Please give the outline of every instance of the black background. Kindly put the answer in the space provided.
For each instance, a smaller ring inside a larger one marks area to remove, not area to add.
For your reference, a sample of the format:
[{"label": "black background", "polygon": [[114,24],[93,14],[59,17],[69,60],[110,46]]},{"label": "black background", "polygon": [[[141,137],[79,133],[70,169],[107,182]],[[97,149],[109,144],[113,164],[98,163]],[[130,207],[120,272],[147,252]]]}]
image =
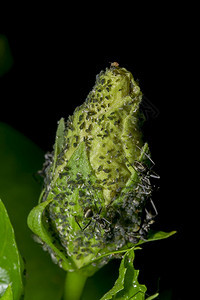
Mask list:
[{"label": "black background", "polygon": [[167,240],[150,244],[137,254],[136,266],[142,270],[140,275],[142,283],[148,280],[153,292],[158,284],[157,280],[160,276],[160,285],[163,290],[168,288],[173,290],[173,299],[183,299],[187,283],[187,276],[190,266],[186,251],[189,231],[188,227],[189,213],[185,200],[186,194],[183,190],[187,183],[184,173],[184,136],[188,142],[190,136],[186,129],[185,118],[186,111],[184,102],[188,91],[186,87],[190,55],[187,47],[190,42],[187,27],[186,12],[181,9],[172,6],[154,7],[143,4],[139,7],[127,5],[109,7],[104,3],[92,8],[85,9],[78,4],[76,8],[50,7],[26,8],[19,13],[14,13],[14,7],[12,16],[5,10],[6,17],[0,29],[0,33],[5,34],[9,42],[14,61],[12,69],[0,79],[0,102],[1,106],[0,120],[9,124],[35,142],[46,152],[52,149],[58,120],[73,113],[75,107],[83,102],[94,84],[96,74],[110,65],[110,62],[117,61],[122,67],[126,67],[139,82],[142,92],[153,111],[147,113],[147,121],[144,127],[145,139],[149,142],[153,159],[156,163],[156,170],[161,176],[160,189],[155,198],[157,208],[159,213],[154,229],[166,231],[177,230],[177,235]]}]

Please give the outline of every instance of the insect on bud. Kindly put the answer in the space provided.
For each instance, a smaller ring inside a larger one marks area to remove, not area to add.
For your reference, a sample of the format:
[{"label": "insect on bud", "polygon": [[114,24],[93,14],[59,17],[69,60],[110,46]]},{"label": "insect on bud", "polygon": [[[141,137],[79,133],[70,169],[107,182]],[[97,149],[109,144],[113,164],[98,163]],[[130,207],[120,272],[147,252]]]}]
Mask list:
[{"label": "insect on bud", "polygon": [[[112,63],[110,67],[96,77],[96,83],[86,100],[81,106],[76,108],[74,114],[65,122],[63,118],[59,122],[53,154],[47,156],[44,172],[45,173],[44,188],[39,201],[39,205],[32,210],[28,219],[29,226],[35,234],[39,236],[52,256],[62,268],[71,271],[78,269],[84,271],[88,274],[92,274],[112,258],[112,252],[122,249],[130,248],[140,240],[145,238],[154,217],[147,210],[146,205],[151,203],[156,215],[156,209],[151,199],[152,189],[151,180],[151,169],[154,164],[150,157],[148,145],[142,141],[141,125],[144,119],[139,107],[142,100],[142,94],[138,85],[131,73],[124,68],[119,67],[118,63]],[[154,172],[154,177],[158,176]]]}]

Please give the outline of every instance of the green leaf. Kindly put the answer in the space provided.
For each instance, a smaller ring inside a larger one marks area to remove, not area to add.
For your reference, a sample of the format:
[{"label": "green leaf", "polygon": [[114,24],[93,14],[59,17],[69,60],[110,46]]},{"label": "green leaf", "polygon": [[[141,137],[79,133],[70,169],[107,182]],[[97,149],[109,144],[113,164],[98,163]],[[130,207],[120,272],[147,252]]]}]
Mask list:
[{"label": "green leaf", "polygon": [[35,176],[38,170],[41,170],[44,160],[44,152],[30,140],[22,134],[11,127],[4,123],[0,123],[0,196],[3,200],[9,215],[12,224],[15,230],[16,241],[21,255],[25,258],[26,264],[26,273],[25,300],[42,300],[46,299],[51,300],[59,299],[63,292],[63,287],[65,279],[65,272],[53,263],[48,253],[44,252],[41,246],[33,240],[32,234],[27,225],[27,217],[32,208],[37,205],[42,186],[40,181],[36,180]]},{"label": "green leaf", "polygon": [[40,203],[37,207],[33,208],[28,217],[28,224],[29,228],[47,244],[52,250],[52,252],[57,260],[58,261],[60,261],[60,265],[61,265],[63,269],[68,270],[72,268],[70,262],[60,250],[54,245],[53,240],[50,234],[47,230],[43,223],[43,213],[46,207],[51,203],[53,199]]},{"label": "green leaf", "polygon": [[11,285],[9,284],[5,292],[1,298],[0,299],[3,300],[13,300],[13,295],[11,287]]},{"label": "green leaf", "polygon": [[[115,283],[114,287],[101,298],[101,300],[111,300],[109,299],[115,300],[113,299],[120,300],[130,300],[128,299],[137,300],[144,300],[146,291],[147,290],[145,285],[143,285],[139,284],[138,279],[139,271],[134,269],[133,263],[134,257],[134,251],[133,249],[131,250],[126,252],[121,262],[119,272],[119,276]],[[154,295],[148,298],[148,300],[153,299],[159,295],[157,294]]]},{"label": "green leaf", "polygon": [[0,201],[0,296],[2,296],[10,283],[12,285],[13,297],[14,300],[18,300],[23,292],[22,273],[20,255],[18,251],[15,239],[14,231],[11,224],[6,210],[1,200]]},{"label": "green leaf", "polygon": [[[123,300],[145,300],[145,295],[146,289],[145,285],[140,285],[137,280],[139,271],[134,269],[133,263],[134,257],[134,250],[141,249],[139,246],[147,242],[149,242],[168,238],[169,237],[176,233],[176,231],[167,232],[159,231],[155,231],[151,230],[148,235],[148,240],[140,240],[139,243],[130,249],[125,249],[120,251],[116,251],[116,254],[121,252],[126,251],[121,263],[119,271],[119,276],[113,288],[100,299],[103,300],[108,300],[112,299]],[[157,293],[148,297],[146,300],[151,300],[157,298],[159,294]]]},{"label": "green leaf", "polygon": [[158,231],[150,230],[148,234],[148,236],[147,240],[140,240],[138,244],[136,245],[138,246],[145,243],[159,240],[165,239],[175,234],[177,232],[175,231],[168,232]]}]

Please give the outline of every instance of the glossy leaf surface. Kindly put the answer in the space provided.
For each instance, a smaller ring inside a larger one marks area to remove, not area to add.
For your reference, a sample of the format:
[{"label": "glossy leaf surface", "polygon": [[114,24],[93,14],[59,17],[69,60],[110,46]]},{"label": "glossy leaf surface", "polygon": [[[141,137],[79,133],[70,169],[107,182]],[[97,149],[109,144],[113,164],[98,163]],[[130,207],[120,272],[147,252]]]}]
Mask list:
[{"label": "glossy leaf surface", "polygon": [[[19,300],[23,292],[22,273],[20,261],[20,254],[19,254],[15,239],[14,232],[13,228],[10,222],[9,217],[5,208],[2,201],[0,199],[0,296],[4,296],[3,295],[11,283],[13,294],[13,300]],[[7,292],[8,294],[11,292]]]},{"label": "glossy leaf surface", "polygon": [[10,283],[2,297],[0,299],[3,300],[13,300],[13,295]]}]

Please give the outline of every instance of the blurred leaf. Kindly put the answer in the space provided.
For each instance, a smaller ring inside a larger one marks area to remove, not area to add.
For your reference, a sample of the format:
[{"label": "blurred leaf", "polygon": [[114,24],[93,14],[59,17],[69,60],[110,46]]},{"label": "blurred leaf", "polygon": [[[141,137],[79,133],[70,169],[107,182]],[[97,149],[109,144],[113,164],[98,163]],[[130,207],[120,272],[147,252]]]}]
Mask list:
[{"label": "blurred leaf", "polygon": [[[115,283],[114,287],[101,298],[101,300],[108,300],[112,299],[112,300],[116,299],[121,300],[127,300],[131,299],[134,300],[144,300],[146,291],[147,290],[145,285],[143,285],[139,284],[138,280],[139,270],[135,270],[133,265],[134,255],[134,251],[133,249],[131,250],[126,252],[121,262],[119,272],[119,276]],[[157,294],[154,295],[148,298],[148,300],[156,298],[159,295]]]},{"label": "blurred leaf", "polygon": [[0,299],[3,300],[13,300],[13,295],[11,287],[11,285],[9,284],[4,294]]},{"label": "blurred leaf", "polygon": [[0,200],[0,297],[4,294],[6,289],[8,288],[9,284],[12,284],[13,298],[15,300],[19,300],[19,299],[23,292],[22,273],[20,259],[20,255],[18,251],[14,235],[14,231],[10,222],[9,217],[1,199]]},{"label": "blurred leaf", "polygon": [[51,300],[59,299],[62,294],[62,286],[64,285],[65,273],[58,266],[53,264],[50,256],[32,239],[32,234],[27,225],[27,216],[32,208],[37,205],[39,196],[41,191],[41,185],[35,180],[34,176],[38,170],[42,169],[42,165],[44,160],[44,155],[43,151],[27,138],[4,123],[0,123],[0,196],[4,201],[6,207],[12,224],[15,230],[15,236],[19,251],[26,262],[26,270],[27,268],[25,291],[25,300],[42,300],[46,299]]},{"label": "blurred leaf", "polygon": [[0,76],[4,75],[5,73],[9,71],[12,66],[13,62],[13,58],[11,52],[7,38],[3,35],[0,34]]}]

